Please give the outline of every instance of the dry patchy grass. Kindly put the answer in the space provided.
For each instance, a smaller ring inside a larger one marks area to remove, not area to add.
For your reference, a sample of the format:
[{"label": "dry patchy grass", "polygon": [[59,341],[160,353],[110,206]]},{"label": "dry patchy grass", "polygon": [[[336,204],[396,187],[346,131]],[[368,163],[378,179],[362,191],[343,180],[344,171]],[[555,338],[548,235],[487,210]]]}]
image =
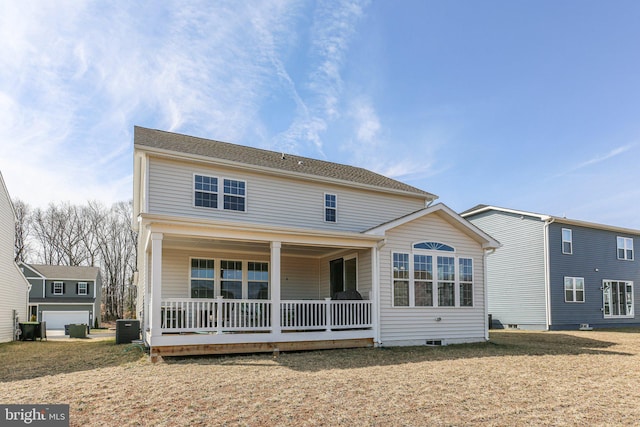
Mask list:
[{"label": "dry patchy grass", "polygon": [[[281,354],[277,359],[268,354],[241,356],[172,358],[153,365],[133,346],[114,346],[113,341],[59,342],[68,347],[59,349],[46,343],[20,343],[0,346],[3,363],[0,387],[0,403],[70,403],[72,425],[151,425],[170,426],[195,425],[472,425],[640,425],[640,329],[612,331],[568,332],[538,332],[494,331],[489,343],[432,348],[426,347],[338,350]],[[74,359],[68,364],[56,362],[52,368],[51,359]]]}]

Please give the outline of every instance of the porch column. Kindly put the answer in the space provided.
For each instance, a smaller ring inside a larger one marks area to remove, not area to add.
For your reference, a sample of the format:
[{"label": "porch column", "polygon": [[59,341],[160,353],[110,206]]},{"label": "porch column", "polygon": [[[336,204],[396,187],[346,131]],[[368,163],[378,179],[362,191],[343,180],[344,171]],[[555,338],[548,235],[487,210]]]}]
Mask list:
[{"label": "porch column", "polygon": [[162,268],[162,247],[163,233],[151,233],[151,279],[150,312],[151,336],[152,338],[161,336],[161,304]]},{"label": "porch column", "polygon": [[281,242],[272,241],[270,244],[270,275],[271,297],[272,308],[271,315],[271,322],[272,332],[275,334],[280,334],[281,332],[280,314],[281,288]]}]

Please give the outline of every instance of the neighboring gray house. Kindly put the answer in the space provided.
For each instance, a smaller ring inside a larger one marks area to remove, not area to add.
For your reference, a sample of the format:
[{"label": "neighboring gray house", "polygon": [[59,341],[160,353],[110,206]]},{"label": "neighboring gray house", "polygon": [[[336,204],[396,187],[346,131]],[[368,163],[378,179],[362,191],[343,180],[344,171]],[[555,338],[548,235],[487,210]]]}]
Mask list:
[{"label": "neighboring gray house", "polygon": [[494,327],[513,327],[528,329],[549,330],[630,326],[640,326],[640,297],[634,289],[640,282],[640,261],[633,248],[640,246],[640,230],[598,224],[564,218],[485,205],[479,205],[460,214],[499,241],[503,246],[487,258],[488,304]]},{"label": "neighboring gray house", "polygon": [[488,337],[484,273],[484,254],[499,243],[444,205],[432,203],[436,197],[425,191],[364,169],[297,156],[178,134],[136,127],[134,141],[134,227],[138,234],[138,318],[142,320],[143,338],[152,356],[163,355],[296,350],[380,345],[439,344],[485,341]]},{"label": "neighboring gray house", "polygon": [[15,229],[16,219],[14,209],[2,176],[0,173],[0,342],[13,341],[16,337],[16,321],[22,322],[28,320],[27,315],[28,285],[14,260],[15,254]]},{"label": "neighboring gray house", "polygon": [[21,264],[23,273],[31,285],[29,296],[29,315],[35,315],[38,321],[47,321],[47,330],[64,329],[64,325],[76,323],[87,324],[93,327],[97,318],[99,324],[101,320],[101,282],[100,269],[96,267],[29,264]]}]

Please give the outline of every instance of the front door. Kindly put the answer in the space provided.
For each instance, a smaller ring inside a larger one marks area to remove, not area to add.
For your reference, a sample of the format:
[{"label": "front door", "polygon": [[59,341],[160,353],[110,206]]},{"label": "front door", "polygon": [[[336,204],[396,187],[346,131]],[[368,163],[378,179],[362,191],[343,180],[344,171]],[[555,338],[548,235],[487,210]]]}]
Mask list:
[{"label": "front door", "polygon": [[350,290],[357,290],[357,257],[351,257],[349,258],[341,258],[330,261],[330,276],[331,296],[333,297],[335,293]]}]

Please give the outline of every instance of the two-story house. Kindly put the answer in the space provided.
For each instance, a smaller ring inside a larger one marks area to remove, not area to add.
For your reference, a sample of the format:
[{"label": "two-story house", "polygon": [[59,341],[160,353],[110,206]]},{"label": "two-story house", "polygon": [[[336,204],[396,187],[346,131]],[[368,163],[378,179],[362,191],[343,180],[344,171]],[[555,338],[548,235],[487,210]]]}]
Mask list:
[{"label": "two-story house", "polygon": [[634,287],[640,282],[640,262],[633,249],[640,246],[640,230],[630,229],[486,205],[480,205],[462,213],[464,217],[500,241],[502,247],[487,257],[488,306],[495,327],[512,327],[543,330],[615,327],[640,325],[640,318],[636,315],[640,306]]},{"label": "two-story house", "polygon": [[15,211],[1,173],[0,174],[0,342],[6,342],[16,339],[17,323],[27,321],[28,284],[15,262],[15,230],[16,220]]},{"label": "two-story house", "polygon": [[101,322],[101,276],[99,267],[29,264],[21,263],[23,273],[31,285],[29,296],[29,310],[30,316],[36,316],[37,321],[44,321],[48,330],[59,330],[70,324],[86,324],[93,327]]},{"label": "two-story house", "polygon": [[138,233],[138,314],[142,321],[143,337],[153,356],[164,355],[296,350],[381,345],[440,344],[487,340],[484,268],[485,252],[500,244],[441,203],[432,205],[435,195],[362,168],[173,133],[136,127],[134,139],[134,226]]}]

